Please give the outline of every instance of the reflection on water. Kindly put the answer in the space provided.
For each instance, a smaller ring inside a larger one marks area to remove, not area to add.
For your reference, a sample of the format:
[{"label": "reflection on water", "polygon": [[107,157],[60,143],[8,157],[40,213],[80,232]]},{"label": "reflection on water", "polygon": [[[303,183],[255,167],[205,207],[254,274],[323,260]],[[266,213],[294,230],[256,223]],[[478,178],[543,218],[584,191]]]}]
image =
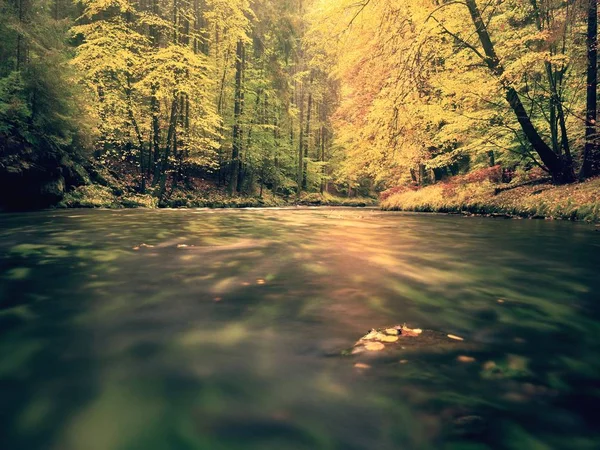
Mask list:
[{"label": "reflection on water", "polygon": [[[600,401],[600,331],[598,262],[600,258],[600,234],[587,225],[385,213],[373,210],[285,209],[232,211],[57,211],[0,215],[0,435],[5,449],[99,450],[168,449],[366,449],[487,448],[516,449],[551,448],[590,449],[600,446],[600,433],[594,413]],[[394,346],[376,354],[340,355],[369,329],[401,323],[466,338],[455,345]]]}]

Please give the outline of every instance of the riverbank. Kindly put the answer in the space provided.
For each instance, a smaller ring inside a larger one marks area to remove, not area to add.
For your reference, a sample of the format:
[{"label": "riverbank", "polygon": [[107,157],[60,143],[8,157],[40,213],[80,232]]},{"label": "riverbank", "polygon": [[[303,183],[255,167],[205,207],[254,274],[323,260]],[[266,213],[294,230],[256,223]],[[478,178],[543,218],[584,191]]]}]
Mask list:
[{"label": "riverbank", "polygon": [[487,181],[471,183],[440,183],[417,190],[405,189],[390,193],[382,199],[381,206],[383,210],[428,212],[459,213],[506,216],[511,217],[557,219],[582,221],[600,223],[600,177],[585,182],[560,186],[556,186],[542,180],[523,185],[498,184]]},{"label": "riverbank", "polygon": [[335,196],[327,193],[322,194],[316,193],[303,194],[298,200],[294,197],[286,198],[275,196],[270,192],[262,196],[230,196],[224,191],[217,189],[201,191],[177,191],[164,201],[159,203],[158,198],[149,194],[135,194],[117,190],[103,185],[87,185],[80,187],[65,195],[64,199],[56,206],[60,208],[108,208],[112,209],[131,208],[251,208],[279,207],[299,205],[304,206],[337,206],[356,207],[377,206],[377,200],[373,198],[347,198]]}]

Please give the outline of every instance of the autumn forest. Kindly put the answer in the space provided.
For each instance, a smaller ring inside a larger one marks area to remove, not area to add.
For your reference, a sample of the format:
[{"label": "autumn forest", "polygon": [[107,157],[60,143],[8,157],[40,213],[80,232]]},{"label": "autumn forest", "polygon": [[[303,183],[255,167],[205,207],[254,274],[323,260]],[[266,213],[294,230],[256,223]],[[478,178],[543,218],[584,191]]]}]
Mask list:
[{"label": "autumn forest", "polygon": [[0,129],[2,184],[13,192],[1,202],[6,206],[64,204],[65,195],[75,206],[116,193],[132,205],[183,204],[193,196],[219,192],[223,198],[244,196],[287,200],[323,196],[374,198],[463,176],[508,183],[547,179],[558,185],[595,176],[599,167],[596,124],[597,10],[596,1],[520,0],[493,1],[385,0],[345,1],[311,0],[83,0],[3,0],[0,24]]}]

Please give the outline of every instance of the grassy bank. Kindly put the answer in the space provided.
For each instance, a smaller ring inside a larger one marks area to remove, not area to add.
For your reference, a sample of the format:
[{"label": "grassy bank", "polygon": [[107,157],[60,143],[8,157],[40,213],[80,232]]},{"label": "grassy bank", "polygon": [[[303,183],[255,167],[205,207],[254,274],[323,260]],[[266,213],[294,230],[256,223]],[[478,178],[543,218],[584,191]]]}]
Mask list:
[{"label": "grassy bank", "polygon": [[268,193],[262,197],[256,196],[229,196],[223,190],[211,189],[203,191],[176,191],[167,199],[160,203],[155,196],[148,194],[143,195],[130,193],[106,186],[98,185],[87,185],[78,188],[67,194],[57,207],[64,208],[157,208],[161,207],[172,208],[239,208],[262,207],[277,207],[298,205],[305,206],[335,206],[358,207],[373,206],[377,205],[377,200],[372,198],[346,198],[338,197],[328,194],[305,194],[298,200],[294,197],[286,199]]},{"label": "grassy bank", "polygon": [[334,196],[328,193],[309,193],[303,195],[298,201],[294,200],[290,203],[305,206],[331,206],[354,207],[359,207],[376,206],[378,203],[377,199],[366,197],[350,197],[352,198]]},{"label": "grassy bank", "polygon": [[600,177],[585,182],[561,186],[555,186],[546,182],[541,182],[519,186],[514,186],[483,181],[474,183],[441,183],[416,190],[407,189],[389,193],[381,202],[381,207],[385,210],[482,214],[487,215],[503,215],[530,218],[546,218],[585,221],[590,222],[600,222]]}]

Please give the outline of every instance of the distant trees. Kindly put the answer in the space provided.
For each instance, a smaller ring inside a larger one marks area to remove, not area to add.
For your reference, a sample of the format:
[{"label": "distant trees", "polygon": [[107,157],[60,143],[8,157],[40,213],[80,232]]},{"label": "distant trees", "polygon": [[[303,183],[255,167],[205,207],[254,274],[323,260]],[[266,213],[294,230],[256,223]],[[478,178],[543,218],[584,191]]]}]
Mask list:
[{"label": "distant trees", "polygon": [[[226,185],[230,194],[252,192],[266,185],[283,193],[290,188],[298,173],[294,161],[294,135],[312,144],[315,140],[306,137],[311,131],[313,104],[300,105],[308,109],[307,120],[297,118],[297,89],[304,89],[305,80],[298,76],[298,68],[307,63],[302,60],[302,18],[299,1],[282,2],[235,0],[157,0],[142,3],[126,0],[108,3],[96,0],[84,0],[84,12],[71,31],[80,42],[73,62],[82,73],[96,99],[92,107],[98,117],[101,138],[98,142],[98,154],[106,164],[121,166],[125,163],[137,166],[140,191],[145,191],[148,182],[157,197],[167,197],[190,171],[217,172],[221,185]],[[297,161],[308,161],[308,146]],[[320,168],[312,168],[312,174],[321,177]],[[300,189],[312,188],[306,183],[302,183]],[[305,180],[308,165],[304,164]]]}]

